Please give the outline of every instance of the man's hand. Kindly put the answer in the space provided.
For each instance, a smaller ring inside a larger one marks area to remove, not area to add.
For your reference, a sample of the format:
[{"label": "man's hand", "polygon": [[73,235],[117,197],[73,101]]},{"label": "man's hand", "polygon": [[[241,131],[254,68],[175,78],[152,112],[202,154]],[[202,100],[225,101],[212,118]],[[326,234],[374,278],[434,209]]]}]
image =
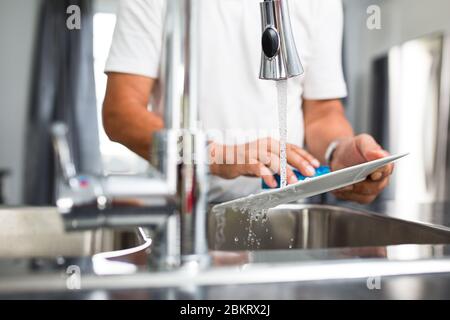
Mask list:
[{"label": "man's hand", "polygon": [[[331,166],[332,171],[334,171],[359,164],[375,160],[389,156],[389,153],[383,150],[370,135],[363,134],[359,136],[342,140],[339,144],[332,157]],[[387,185],[394,168],[393,164],[388,165],[379,169],[364,181],[355,185],[338,190],[334,193],[338,199],[354,201],[363,204],[367,204],[373,202],[376,198]]]},{"label": "man's hand", "polygon": [[[279,141],[269,138],[265,138],[247,144],[226,146],[213,143],[210,146],[210,169],[212,174],[227,179],[233,179],[242,176],[261,177],[270,188],[277,188],[277,183],[274,177],[274,173],[280,173],[280,148]],[[307,152],[301,148],[291,144],[287,144],[287,160],[288,164],[300,171],[305,176],[315,176],[315,169],[320,166],[320,162]],[[287,180],[290,185],[298,181],[297,177],[288,165],[287,170]]]}]

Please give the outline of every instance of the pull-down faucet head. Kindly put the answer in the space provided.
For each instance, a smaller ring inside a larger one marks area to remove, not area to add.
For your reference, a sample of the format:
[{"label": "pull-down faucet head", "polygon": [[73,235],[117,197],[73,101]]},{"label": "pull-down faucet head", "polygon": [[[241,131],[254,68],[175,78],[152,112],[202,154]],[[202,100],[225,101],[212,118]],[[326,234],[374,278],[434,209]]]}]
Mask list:
[{"label": "pull-down faucet head", "polygon": [[261,8],[262,30],[262,55],[261,62],[260,79],[267,80],[282,80],[301,75],[304,71],[300,60],[293,35],[289,10],[288,0],[266,0],[260,4]]}]

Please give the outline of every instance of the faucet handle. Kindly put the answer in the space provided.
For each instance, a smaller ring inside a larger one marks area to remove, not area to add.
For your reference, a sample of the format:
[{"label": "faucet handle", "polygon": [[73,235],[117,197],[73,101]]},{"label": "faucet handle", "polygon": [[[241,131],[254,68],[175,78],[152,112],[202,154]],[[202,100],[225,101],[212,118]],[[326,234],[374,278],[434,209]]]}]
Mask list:
[{"label": "faucet handle", "polygon": [[64,179],[68,182],[76,176],[76,170],[71,150],[69,144],[67,135],[68,133],[68,128],[66,124],[61,122],[57,122],[52,125],[51,132],[53,144],[54,151],[59,161],[60,166],[62,173]]}]

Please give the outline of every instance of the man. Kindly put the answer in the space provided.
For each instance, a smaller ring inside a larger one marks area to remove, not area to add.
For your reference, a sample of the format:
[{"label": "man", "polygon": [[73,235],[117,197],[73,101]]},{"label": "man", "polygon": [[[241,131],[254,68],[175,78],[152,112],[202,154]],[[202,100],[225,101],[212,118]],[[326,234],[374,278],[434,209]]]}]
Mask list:
[{"label": "man", "polygon": [[[276,184],[272,175],[279,170],[279,150],[276,134],[269,134],[278,130],[277,95],[275,82],[258,80],[261,46],[261,31],[259,7],[260,0],[206,0],[201,2],[200,22],[201,26],[200,37],[201,42],[200,85],[201,89],[199,103],[201,125],[205,131],[222,133],[211,136],[210,158],[219,158],[228,152],[235,155],[235,159],[245,159],[245,163],[231,163],[211,162],[211,201],[224,201],[257,192],[263,179],[273,188]],[[343,13],[341,0],[290,0],[291,17],[295,39],[306,74],[288,81],[288,143],[287,158],[289,165],[308,176],[312,176],[321,163],[327,163],[335,170],[384,157],[388,154],[368,135],[355,136],[351,127],[345,116],[343,105],[340,101],[347,93],[342,71],[341,50],[343,23]],[[152,134],[165,126],[157,113],[148,111],[147,107],[150,100],[157,105],[160,95],[158,81],[164,20],[164,0],[121,0],[114,38],[106,68],[108,76],[108,85],[103,114],[105,130],[111,139],[123,144],[146,159],[152,142]],[[334,192],[341,199],[365,203],[371,203],[388,183],[393,167],[389,165],[374,173],[365,182]],[[297,177],[288,169],[288,183],[294,183]],[[261,145],[267,145],[265,149],[261,151]]]}]

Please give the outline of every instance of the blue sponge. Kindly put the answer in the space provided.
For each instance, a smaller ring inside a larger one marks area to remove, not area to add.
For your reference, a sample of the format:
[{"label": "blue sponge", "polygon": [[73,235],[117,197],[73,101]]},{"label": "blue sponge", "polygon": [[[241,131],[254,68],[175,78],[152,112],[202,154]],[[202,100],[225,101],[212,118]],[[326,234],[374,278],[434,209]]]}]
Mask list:
[{"label": "blue sponge", "polygon": [[[327,174],[331,172],[330,167],[326,166],[322,166],[316,169],[316,175],[312,177],[309,177],[310,178],[321,176]],[[300,182],[301,181],[305,180],[307,177],[303,176],[299,171],[295,170],[294,171],[294,172]],[[274,175],[274,176],[277,182],[277,188],[281,187],[280,186],[280,177],[278,174]],[[271,189],[263,180],[262,183],[262,188],[265,189]]]}]

